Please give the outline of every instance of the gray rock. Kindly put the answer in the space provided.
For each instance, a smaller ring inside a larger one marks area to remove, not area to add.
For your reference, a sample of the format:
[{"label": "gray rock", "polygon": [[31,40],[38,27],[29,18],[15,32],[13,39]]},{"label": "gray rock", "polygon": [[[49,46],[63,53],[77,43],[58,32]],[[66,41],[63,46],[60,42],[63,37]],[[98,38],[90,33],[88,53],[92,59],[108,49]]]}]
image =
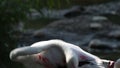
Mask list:
[{"label": "gray rock", "polygon": [[[49,37],[49,39],[56,38],[62,39],[66,41],[68,41],[72,43],[74,43],[80,45],[81,45],[80,43],[84,44],[86,43],[93,38],[93,35],[94,37],[96,33],[102,32],[105,30],[94,31],[94,32],[93,34],[91,28],[102,29],[100,28],[107,30],[108,30],[110,26],[112,28],[111,22],[107,21],[102,21],[104,22],[99,21],[95,23],[93,23],[94,21],[92,20],[92,17],[95,17],[93,16],[89,15],[91,16],[80,16],[75,18],[69,19],[67,19],[56,21],[50,24],[44,28],[43,28],[39,30],[35,31],[33,36],[39,38],[43,39],[43,37],[45,38]],[[104,23],[109,23],[109,25],[107,24]]]},{"label": "gray rock", "polygon": [[[115,30],[117,30],[120,26],[113,23],[108,20],[103,20],[103,19],[96,22],[96,20],[94,21],[93,19],[94,15],[81,15],[83,16],[74,17],[76,18],[66,19],[55,21],[45,27],[41,29],[36,30],[29,34],[27,33],[24,34],[23,38],[21,38],[21,40],[20,45],[22,42],[22,45],[30,45],[32,43],[43,40],[56,39],[61,39],[70,43],[72,43],[83,48],[83,49],[87,49],[88,45],[90,46],[88,47],[95,45],[93,46],[98,45],[95,47],[102,47],[100,48],[99,49],[99,50],[103,50],[105,47],[108,51],[108,49],[113,49],[110,51],[114,51],[114,47],[112,46],[117,45],[115,46],[119,45],[115,42],[120,42],[115,40],[117,39],[110,39],[107,35],[110,31],[114,29]],[[93,39],[100,39],[103,41],[98,41],[93,43]],[[94,30],[90,28],[94,28],[98,30]],[[108,42],[106,44],[106,41],[110,41]]]},{"label": "gray rock", "polygon": [[91,29],[96,30],[102,29],[103,25],[102,27],[102,24],[98,23],[91,23],[90,26]]},{"label": "gray rock", "polygon": [[114,43],[102,40],[96,39],[92,40],[91,40],[89,44],[89,49],[90,47],[89,51],[100,51],[98,52],[102,51],[107,52],[115,51],[115,50],[117,47],[118,46]]},{"label": "gray rock", "polygon": [[102,16],[95,16],[91,19],[94,21],[101,21],[108,20],[106,17]]},{"label": "gray rock", "polygon": [[108,37],[119,39],[120,39],[120,30],[114,30],[108,33]]}]

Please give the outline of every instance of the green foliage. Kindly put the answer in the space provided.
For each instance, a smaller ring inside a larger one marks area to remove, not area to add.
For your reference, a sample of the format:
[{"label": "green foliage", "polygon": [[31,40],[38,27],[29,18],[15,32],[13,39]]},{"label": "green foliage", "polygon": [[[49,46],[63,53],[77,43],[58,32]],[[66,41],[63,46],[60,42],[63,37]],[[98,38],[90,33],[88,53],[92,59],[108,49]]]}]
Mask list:
[{"label": "green foliage", "polygon": [[14,27],[13,29],[14,25],[15,25],[19,23],[19,21],[24,20],[25,20],[27,11],[28,11],[28,7],[26,5],[25,7],[25,2],[22,1],[24,0],[0,0],[0,56],[1,54],[0,62],[1,60],[3,64],[1,65],[0,63],[0,68],[3,68],[1,67],[2,65],[6,67],[8,66],[9,67],[8,63],[9,64],[10,64],[9,59],[9,54],[10,50],[11,50],[15,47],[16,47],[15,45],[17,40],[12,37],[13,32],[15,31],[13,31]]},{"label": "green foliage", "polygon": [[7,44],[10,39],[9,33],[10,34],[12,32],[13,26],[17,24],[20,20],[24,20],[26,17],[26,15],[25,15],[28,10],[26,9],[29,7],[25,6],[25,2],[22,1],[24,0],[0,0],[0,24],[1,22],[0,29],[0,37],[7,37],[3,39],[3,38],[0,39],[0,43],[5,44]]}]

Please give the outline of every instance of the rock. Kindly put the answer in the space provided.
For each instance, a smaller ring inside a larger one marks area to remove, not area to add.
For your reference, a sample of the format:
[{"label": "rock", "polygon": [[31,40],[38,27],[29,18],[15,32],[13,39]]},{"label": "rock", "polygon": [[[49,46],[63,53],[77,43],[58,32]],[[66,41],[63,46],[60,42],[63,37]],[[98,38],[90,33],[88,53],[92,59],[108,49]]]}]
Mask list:
[{"label": "rock", "polygon": [[84,7],[79,6],[75,6],[70,9],[72,10],[64,14],[64,17],[69,18],[70,18],[82,15],[84,13],[85,9]]},{"label": "rock", "polygon": [[89,42],[89,46],[88,47],[90,48],[89,51],[94,51],[94,50],[98,51],[102,51],[109,52],[114,51],[114,50],[117,46],[116,45],[109,42],[107,42],[97,39],[93,39],[95,40],[92,40]]},{"label": "rock", "polygon": [[95,16],[91,19],[94,21],[101,21],[108,20],[106,17],[102,16]]},{"label": "rock", "polygon": [[114,30],[108,33],[108,37],[113,38],[120,39],[120,30]]},{"label": "rock", "polygon": [[[93,17],[97,16],[95,15],[82,15],[74,18],[66,19],[59,20],[52,22],[48,25],[43,28],[33,31],[28,31],[28,33],[24,33],[23,35],[24,35],[21,39],[19,44],[21,44],[21,46],[25,45],[29,45],[35,42],[44,40],[55,39],[61,39],[65,41],[76,45],[81,47],[82,49],[84,46],[85,51],[87,48],[89,44],[89,47],[95,48],[97,49],[95,50],[109,50],[114,51],[114,46],[117,45],[116,40],[117,39],[111,39],[106,36],[106,34],[109,34],[107,33],[114,29],[118,29],[119,26],[120,28],[120,26],[113,23],[108,20],[104,20],[102,19],[96,22],[96,19],[94,22]],[[93,41],[93,39],[100,39],[100,41]],[[92,29],[97,29],[95,30],[90,30]],[[118,40],[117,42],[119,42]],[[93,46],[94,44],[94,47]]]},{"label": "rock", "polygon": [[120,12],[118,12],[119,10],[120,5],[120,1],[115,1],[117,2],[110,2],[97,5],[94,5],[86,7],[86,12],[90,14],[98,15],[111,14],[119,14]]},{"label": "rock", "polygon": [[92,30],[97,30],[102,29],[103,25],[102,27],[102,24],[98,23],[92,23],[91,22],[90,27]]},{"label": "rock", "polygon": [[29,19],[33,19],[34,20],[41,17],[41,13],[35,9],[30,9],[30,13],[27,14],[27,16]]},{"label": "rock", "polygon": [[[93,6],[93,4],[88,6],[76,6],[70,7],[72,8],[58,10],[54,9],[50,10],[52,9],[42,8],[41,10],[42,14],[36,10],[34,9],[30,9],[31,14],[29,14],[31,15],[27,14],[28,18],[32,19],[36,19],[42,17],[43,14],[43,16],[49,18],[47,17],[58,19],[62,19],[67,17],[68,18],[74,17],[82,15],[97,15],[106,16],[106,14],[109,15],[107,14],[120,15],[120,11],[119,13],[120,9],[119,10],[120,5],[120,1],[116,1],[118,2],[110,2],[98,4],[94,4]],[[98,18],[101,19],[101,17],[95,17],[94,20],[97,20]],[[78,4],[79,2],[80,1],[82,0],[78,0]],[[85,2],[87,1],[83,1],[81,2]],[[91,0],[89,1],[92,2]]]}]

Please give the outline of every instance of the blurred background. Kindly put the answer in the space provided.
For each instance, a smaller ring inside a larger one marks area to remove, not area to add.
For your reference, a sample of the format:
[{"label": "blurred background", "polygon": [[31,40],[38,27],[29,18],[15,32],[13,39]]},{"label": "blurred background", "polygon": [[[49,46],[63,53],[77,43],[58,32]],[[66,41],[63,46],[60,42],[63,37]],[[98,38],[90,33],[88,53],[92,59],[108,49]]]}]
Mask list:
[{"label": "blurred background", "polygon": [[53,39],[61,39],[67,42],[72,43],[78,46],[79,46],[85,50],[100,57],[101,58],[113,60],[117,60],[120,56],[120,0],[0,0],[0,68],[24,68],[21,64],[16,62],[10,61],[9,56],[10,51],[18,47],[28,46],[38,41]]}]

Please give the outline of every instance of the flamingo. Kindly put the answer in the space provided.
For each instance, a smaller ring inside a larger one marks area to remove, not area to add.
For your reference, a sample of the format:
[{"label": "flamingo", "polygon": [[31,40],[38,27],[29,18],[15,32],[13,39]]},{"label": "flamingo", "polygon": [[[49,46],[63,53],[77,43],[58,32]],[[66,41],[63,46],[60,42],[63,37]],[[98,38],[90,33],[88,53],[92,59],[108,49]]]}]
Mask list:
[{"label": "flamingo", "polygon": [[[79,47],[73,44],[63,41],[63,40],[54,39],[52,40],[42,41],[34,43],[30,46],[28,46],[17,48],[11,51],[10,54],[10,59],[13,61],[19,62],[23,64],[26,68],[106,68],[107,64],[103,64],[103,62],[109,63],[107,60],[107,62],[92,54],[85,51]],[[120,68],[120,60],[118,60],[115,64],[114,68]]]}]

